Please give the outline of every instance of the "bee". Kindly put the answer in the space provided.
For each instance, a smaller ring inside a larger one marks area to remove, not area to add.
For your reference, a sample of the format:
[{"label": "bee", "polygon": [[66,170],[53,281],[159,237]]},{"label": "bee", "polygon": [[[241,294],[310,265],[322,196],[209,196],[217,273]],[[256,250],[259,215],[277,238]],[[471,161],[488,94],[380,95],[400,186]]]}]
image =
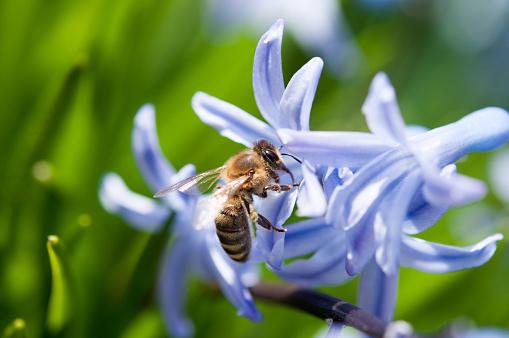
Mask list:
[{"label": "bee", "polygon": [[[246,262],[250,254],[252,242],[252,233],[251,224],[256,223],[266,229],[285,233],[286,229],[279,229],[272,225],[270,221],[262,215],[258,214],[253,204],[253,195],[266,199],[268,191],[286,192],[300,185],[294,183],[293,175],[285,165],[277,148],[270,142],[262,139],[255,143],[253,147],[241,151],[234,155],[221,167],[197,174],[159,191],[153,196],[156,198],[161,197],[171,192],[177,191],[192,194],[206,191],[221,178],[225,185],[217,186],[211,195],[198,203],[193,219],[193,226],[198,229],[204,228],[214,217],[217,235],[224,250],[236,262]],[[280,171],[289,174],[292,180],[292,185],[281,185],[279,176]],[[291,156],[298,161],[294,156],[287,154],[283,154]]]}]

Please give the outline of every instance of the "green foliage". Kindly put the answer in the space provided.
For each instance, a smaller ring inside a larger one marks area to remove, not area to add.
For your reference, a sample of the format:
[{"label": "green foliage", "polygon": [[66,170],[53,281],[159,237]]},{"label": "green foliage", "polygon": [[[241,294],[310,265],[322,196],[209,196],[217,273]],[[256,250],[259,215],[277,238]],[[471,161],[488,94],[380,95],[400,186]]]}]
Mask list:
[{"label": "green foliage", "polygon": [[[130,135],[134,113],[144,102],[152,102],[157,110],[157,124],[162,150],[177,169],[191,162],[201,171],[217,167],[242,147],[218,135],[216,131],[201,123],[190,107],[191,96],[200,89],[260,117],[252,94],[251,73],[256,40],[245,34],[235,44],[211,45],[203,36],[203,4],[200,0],[80,1],[0,0],[0,325],[4,337],[163,337],[165,332],[154,295],[159,259],[167,243],[167,234],[152,236],[134,231],[117,218],[104,212],[97,199],[97,184],[104,171],[117,171],[133,191],[150,196],[130,156]],[[345,15],[366,57],[364,70],[348,81],[338,82],[324,69],[311,116],[312,130],[367,130],[360,109],[374,73],[384,69],[393,81],[406,122],[435,127],[449,122],[489,104],[509,109],[509,77],[489,77],[508,69],[506,57],[488,58],[498,52],[496,45],[475,53],[455,50],[441,37],[433,12],[436,1],[430,1],[418,15],[396,7],[393,11],[364,8],[355,1],[342,1]],[[509,274],[507,241],[502,241],[493,259],[481,268],[445,275],[430,275],[403,268],[396,317],[410,321],[418,330],[435,330],[447,321],[467,314],[480,325],[507,326],[509,294],[506,284]],[[191,283],[188,309],[200,337],[273,336],[309,337],[324,327],[324,322],[287,308],[258,301],[266,320],[257,325],[237,316],[227,300],[200,283]],[[282,45],[285,80],[311,57],[299,49],[288,33]],[[427,240],[467,246],[450,233],[447,216],[423,235]],[[459,167],[460,172],[487,180],[486,167],[489,156],[474,155]],[[325,291],[355,303],[356,280]],[[491,194],[486,202],[501,212],[505,207]],[[496,228],[507,236],[509,227],[506,217]]]}]

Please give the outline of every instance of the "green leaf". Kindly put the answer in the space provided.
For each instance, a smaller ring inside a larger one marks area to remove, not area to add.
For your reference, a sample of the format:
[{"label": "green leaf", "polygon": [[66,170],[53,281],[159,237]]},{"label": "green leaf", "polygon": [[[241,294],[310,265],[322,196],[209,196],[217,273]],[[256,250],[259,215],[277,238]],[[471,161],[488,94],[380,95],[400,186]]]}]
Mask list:
[{"label": "green leaf", "polygon": [[16,319],[5,328],[3,332],[1,337],[4,338],[25,338],[26,336],[25,326],[26,326],[25,322],[23,319],[17,318],[19,319]]},{"label": "green leaf", "polygon": [[66,260],[67,255],[66,252],[65,247],[60,239],[54,235],[48,236],[47,246],[52,274],[52,285],[47,314],[46,323],[48,330],[53,333],[57,333],[61,331],[64,326],[68,323],[72,316],[73,310],[69,278],[69,266]]}]

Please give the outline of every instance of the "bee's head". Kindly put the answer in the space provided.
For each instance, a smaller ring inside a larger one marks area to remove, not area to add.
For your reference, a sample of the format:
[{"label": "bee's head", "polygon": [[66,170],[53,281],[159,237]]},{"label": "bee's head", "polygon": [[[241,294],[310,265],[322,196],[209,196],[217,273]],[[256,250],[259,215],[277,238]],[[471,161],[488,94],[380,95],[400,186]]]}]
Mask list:
[{"label": "bee's head", "polygon": [[282,171],[288,173],[291,177],[293,183],[294,179],[293,176],[289,169],[285,165],[280,153],[276,147],[271,143],[266,140],[262,139],[254,144],[253,149],[263,160],[270,169],[277,171]]}]

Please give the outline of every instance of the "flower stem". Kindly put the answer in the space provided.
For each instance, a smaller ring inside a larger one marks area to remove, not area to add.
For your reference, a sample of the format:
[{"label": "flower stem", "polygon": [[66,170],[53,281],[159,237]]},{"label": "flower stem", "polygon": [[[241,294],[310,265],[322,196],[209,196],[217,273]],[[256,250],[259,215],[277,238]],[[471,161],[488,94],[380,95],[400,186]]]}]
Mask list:
[{"label": "flower stem", "polygon": [[373,337],[383,337],[385,331],[389,323],[382,320],[357,307],[356,306],[338,298],[312,290],[302,289],[295,286],[268,283],[262,282],[250,288],[251,293],[254,297],[284,304],[300,309],[320,318],[327,320],[341,320],[345,325],[350,326]]}]

